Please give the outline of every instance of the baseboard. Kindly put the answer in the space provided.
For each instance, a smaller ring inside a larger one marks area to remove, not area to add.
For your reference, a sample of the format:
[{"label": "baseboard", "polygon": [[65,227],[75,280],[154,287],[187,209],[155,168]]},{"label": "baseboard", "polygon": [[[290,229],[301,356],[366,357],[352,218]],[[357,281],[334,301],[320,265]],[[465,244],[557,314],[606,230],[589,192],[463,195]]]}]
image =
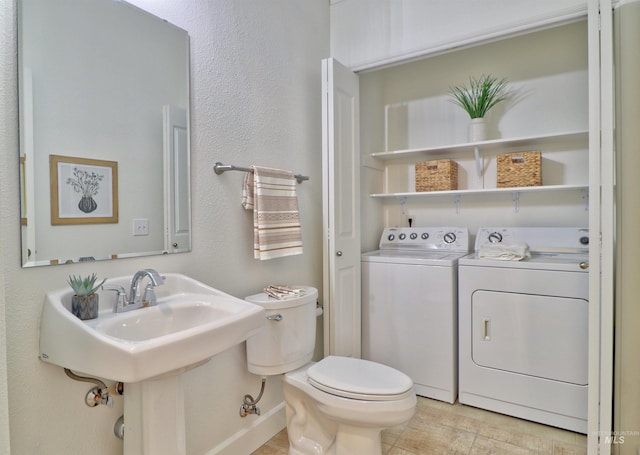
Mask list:
[{"label": "baseboard", "polygon": [[249,426],[236,433],[206,453],[205,455],[227,455],[250,454],[261,446],[279,432],[286,426],[285,405],[284,400],[268,412],[258,418]]}]

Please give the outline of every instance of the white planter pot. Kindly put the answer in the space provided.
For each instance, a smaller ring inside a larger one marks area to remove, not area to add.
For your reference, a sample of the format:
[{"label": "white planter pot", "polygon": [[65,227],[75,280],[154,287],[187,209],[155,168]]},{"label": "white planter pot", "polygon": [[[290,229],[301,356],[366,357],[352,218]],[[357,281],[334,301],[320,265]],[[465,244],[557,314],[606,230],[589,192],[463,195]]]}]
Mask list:
[{"label": "white planter pot", "polygon": [[485,118],[472,118],[468,130],[468,142],[476,142],[485,141],[487,138],[487,124]]}]

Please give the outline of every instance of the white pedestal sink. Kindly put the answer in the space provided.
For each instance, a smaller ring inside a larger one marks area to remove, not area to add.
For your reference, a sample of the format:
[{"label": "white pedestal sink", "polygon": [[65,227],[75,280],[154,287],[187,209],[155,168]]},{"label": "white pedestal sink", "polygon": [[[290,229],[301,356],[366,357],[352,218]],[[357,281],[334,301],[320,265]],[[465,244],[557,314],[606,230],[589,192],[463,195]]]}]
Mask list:
[{"label": "white pedestal sink", "polygon": [[143,454],[148,455],[186,455],[185,427],[184,414],[184,400],[181,374],[177,374],[126,385],[125,389],[124,412],[124,423],[125,429],[123,455]]},{"label": "white pedestal sink", "polygon": [[[112,308],[116,297],[115,293],[101,292],[99,318],[82,322],[70,312],[72,292],[69,288],[50,292],[45,297],[40,326],[40,358],[44,361],[88,375],[125,383],[124,407],[125,428],[124,455],[177,455],[186,453],[184,430],[184,406],[181,373],[202,364],[218,353],[245,340],[262,328],[265,322],[264,308],[229,295],[181,274],[165,274],[165,284],[156,287],[157,305],[121,313],[113,313]],[[131,276],[107,280],[107,284],[121,285],[127,289],[131,281]]]}]

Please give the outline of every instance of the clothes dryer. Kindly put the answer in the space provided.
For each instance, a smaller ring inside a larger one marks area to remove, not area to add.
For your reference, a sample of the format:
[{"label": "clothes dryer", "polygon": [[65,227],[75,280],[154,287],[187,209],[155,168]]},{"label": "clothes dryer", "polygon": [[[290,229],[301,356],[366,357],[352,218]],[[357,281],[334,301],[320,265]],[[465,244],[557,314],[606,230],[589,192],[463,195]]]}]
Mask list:
[{"label": "clothes dryer", "polygon": [[588,295],[588,230],[583,228],[480,228],[476,238],[475,253],[459,260],[459,402],[583,433],[587,432]]},{"label": "clothes dryer", "polygon": [[469,236],[467,228],[387,228],[383,230],[378,251],[362,254],[362,358],[388,365],[407,374],[413,381],[416,394],[452,403],[457,398],[457,269],[458,259],[469,253]]}]

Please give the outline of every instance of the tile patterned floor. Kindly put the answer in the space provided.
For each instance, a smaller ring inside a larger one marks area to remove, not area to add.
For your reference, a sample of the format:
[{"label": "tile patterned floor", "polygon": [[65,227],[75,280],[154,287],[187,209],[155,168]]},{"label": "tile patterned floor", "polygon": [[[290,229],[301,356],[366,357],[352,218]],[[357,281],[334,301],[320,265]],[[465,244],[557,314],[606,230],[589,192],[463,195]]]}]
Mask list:
[{"label": "tile patterned floor", "polygon": [[[575,433],[459,404],[451,404],[419,397],[415,416],[407,424],[382,431],[383,455],[430,455],[435,454],[498,455],[542,454],[555,455],[586,455],[587,440],[585,435]],[[288,455],[288,442],[286,428],[251,455]]]}]

